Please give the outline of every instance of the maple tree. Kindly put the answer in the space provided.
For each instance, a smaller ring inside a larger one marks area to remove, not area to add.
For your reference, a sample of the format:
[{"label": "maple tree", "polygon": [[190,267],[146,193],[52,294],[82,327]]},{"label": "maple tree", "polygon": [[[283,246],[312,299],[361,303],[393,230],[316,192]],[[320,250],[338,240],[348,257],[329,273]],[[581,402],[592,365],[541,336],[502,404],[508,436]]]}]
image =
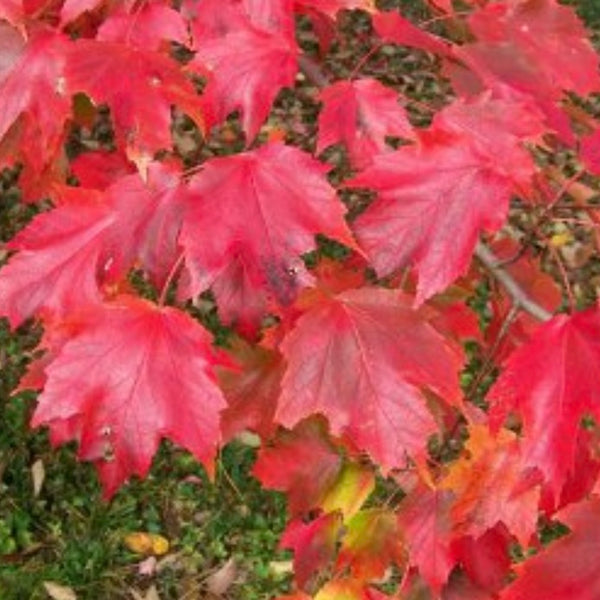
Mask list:
[{"label": "maple tree", "polygon": [[[161,439],[166,438],[190,451],[212,473],[217,449],[247,429],[262,438],[253,472],[265,487],[286,493],[290,520],[280,545],[293,551],[295,578],[288,600],[478,599],[597,599],[600,594],[600,444],[600,310],[595,299],[574,292],[560,254],[561,238],[546,233],[565,211],[600,249],[594,234],[600,222],[590,183],[600,171],[600,125],[585,109],[585,96],[600,91],[599,59],[573,9],[552,0],[429,0],[430,21],[420,22],[365,0],[0,0],[0,167],[19,165],[23,202],[36,206],[37,215],[5,245],[9,256],[0,271],[0,313],[16,328],[32,317],[43,324],[42,351],[20,385],[40,390],[31,426],[47,426],[54,444],[76,440],[80,459],[95,462],[108,499],[132,476],[146,476]],[[431,56],[432,76],[448,91],[429,104],[366,68],[384,45],[408,47]],[[343,42],[340,20],[357,10],[369,19],[372,48],[346,77],[336,76],[325,59],[331,46]],[[293,132],[269,117],[278,98],[293,89],[320,106],[308,143],[294,143]],[[109,110],[111,143],[72,150],[72,132],[88,129]],[[196,131],[201,149],[190,158],[182,152],[175,135],[178,120]],[[226,341],[198,315],[201,302],[216,306]],[[543,545],[544,528],[557,521],[570,529],[561,539]],[[315,40],[310,49],[297,36],[297,22],[310,26]],[[392,491],[385,503],[375,500],[377,476]],[[330,147],[343,148],[342,161],[331,161]],[[562,152],[570,158],[561,164],[548,158]]]}]

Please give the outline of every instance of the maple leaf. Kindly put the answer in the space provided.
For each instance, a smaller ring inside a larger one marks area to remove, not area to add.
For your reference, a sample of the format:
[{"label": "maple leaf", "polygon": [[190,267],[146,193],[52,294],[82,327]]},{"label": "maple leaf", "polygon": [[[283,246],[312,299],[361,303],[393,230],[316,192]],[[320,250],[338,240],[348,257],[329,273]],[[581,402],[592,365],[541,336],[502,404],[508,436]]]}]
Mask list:
[{"label": "maple leaf", "polygon": [[440,394],[448,403],[457,402],[459,395],[456,373],[460,364],[460,353],[440,336],[420,315],[409,307],[409,300],[395,291],[363,288],[348,291],[317,305],[301,317],[280,346],[288,365],[282,384],[282,391],[275,419],[287,427],[312,414],[321,413],[328,418],[333,435],[345,435],[359,448],[367,451],[385,471],[404,465],[408,456],[424,457],[427,437],[437,429],[419,388],[426,387]]},{"label": "maple leaf", "polygon": [[465,456],[453,463],[441,485],[445,489],[452,489],[456,495],[451,511],[452,518],[456,529],[465,534],[480,537],[501,522],[505,524],[509,531],[517,537],[523,546],[527,546],[530,538],[536,531],[540,491],[535,479],[529,481],[526,477],[527,465],[523,458],[516,436],[507,430],[502,430],[494,439],[486,425],[475,425],[470,427],[470,437],[465,446]]},{"label": "maple leaf", "polygon": [[387,148],[385,140],[386,135],[408,138],[414,137],[413,129],[409,122],[405,111],[398,103],[398,97],[396,92],[373,79],[363,79],[351,81],[339,81],[321,91],[320,98],[323,103],[318,122],[317,154],[332,144],[343,142],[348,148],[353,165],[360,169],[369,164],[373,156],[384,152]]},{"label": "maple leaf", "polygon": [[211,472],[213,458],[219,439],[219,412],[226,404],[210,369],[217,361],[207,333],[192,319],[176,309],[156,306],[146,301],[129,296],[121,296],[114,302],[89,311],[81,321],[78,333],[63,345],[57,356],[46,369],[47,381],[32,419],[32,426],[48,425],[51,429],[58,428],[59,434],[54,440],[61,443],[73,438],[79,440],[79,454],[82,459],[96,462],[106,494],[109,498],[123,482],[133,474],[145,476],[161,438],[165,436],[192,452]]},{"label": "maple leaf", "polygon": [[239,109],[242,113],[242,126],[246,134],[248,143],[254,139],[260,127],[267,117],[276,96],[283,87],[293,86],[297,71],[297,49],[294,37],[289,30],[280,31],[262,28],[253,23],[248,16],[243,13],[237,15],[235,28],[227,28],[224,33],[196,40],[196,55],[190,65],[199,67],[202,74],[208,70],[210,74],[203,97],[208,127],[221,122],[232,112]]},{"label": "maple leaf", "polygon": [[450,514],[452,495],[449,491],[431,489],[420,483],[401,503],[398,513],[398,518],[401,531],[409,550],[409,561],[411,565],[418,567],[419,572],[435,592],[439,592],[447,580],[450,572],[459,559],[452,547],[452,520]]},{"label": "maple leaf", "polygon": [[248,429],[256,432],[263,438],[268,438],[274,433],[275,425],[273,420],[280,391],[280,381],[284,371],[284,364],[280,353],[261,346],[253,346],[241,340],[234,343],[229,352],[237,366],[235,370],[228,369],[218,370],[219,384],[228,402],[228,407],[222,412],[221,427],[224,441],[227,442],[243,431]]},{"label": "maple leaf", "polygon": [[[171,106],[176,105],[187,114],[202,128],[203,118],[200,98],[177,64],[158,52],[130,47],[123,44],[93,40],[78,40],[71,44],[67,53],[65,73],[69,94],[84,92],[96,103],[106,102],[109,106],[119,140],[127,149],[129,158],[147,164],[155,152],[172,146],[171,129]],[[121,72],[127,72],[127,77],[118,77]]]},{"label": "maple leaf", "polygon": [[[256,321],[259,312],[252,306],[249,315],[246,299],[269,293],[280,303],[286,305],[293,301],[298,288],[307,275],[300,255],[314,248],[314,234],[321,233],[353,247],[354,243],[343,218],[344,209],[325,177],[326,167],[298,149],[273,143],[255,150],[233,156],[213,159],[206,162],[201,172],[190,180],[188,204],[180,240],[185,252],[186,267],[190,280],[180,294],[190,297],[213,286],[221,311],[228,316],[242,318],[249,322]],[[210,236],[200,237],[197,232],[210,232]]]},{"label": "maple leaf", "polygon": [[19,251],[0,272],[0,313],[7,316],[12,326],[16,326],[38,311],[64,316],[90,304],[98,303],[101,298],[98,285],[97,270],[102,268],[101,259],[104,246],[104,236],[114,222],[114,217],[98,197],[93,196],[86,200],[80,198],[70,201],[47,213],[40,214],[8,244],[8,248]]},{"label": "maple leaf", "polygon": [[600,310],[595,307],[572,315],[558,315],[542,325],[533,336],[510,356],[502,373],[490,392],[492,422],[497,428],[509,412],[516,410],[523,417],[523,449],[525,465],[540,469],[556,497],[560,493],[568,475],[573,471],[578,432],[582,417],[589,413],[600,418],[600,391],[597,366],[600,359]]},{"label": "maple leaf", "polygon": [[185,188],[178,171],[166,163],[153,162],[148,165],[145,180],[138,173],[122,176],[104,191],[104,200],[112,209],[115,215],[115,222],[103,241],[111,260],[107,263],[105,277],[114,281],[126,275],[129,269],[137,263],[147,272],[151,281],[161,289],[181,253],[178,241],[184,210]]},{"label": "maple leaf", "polygon": [[309,420],[300,424],[292,431],[281,431],[269,446],[262,447],[252,471],[254,476],[258,478],[264,486],[281,491],[285,491],[288,497],[289,509],[292,515],[302,514],[319,507],[327,492],[335,482],[342,468],[342,458],[326,435],[326,430],[319,421]]},{"label": "maple leaf", "polygon": [[521,2],[499,1],[473,12],[469,18],[469,24],[478,41],[462,47],[457,53],[487,83],[493,84],[500,80],[521,91],[540,97],[560,98],[566,89],[584,95],[600,90],[599,59],[592,46],[583,25],[572,8],[560,5],[556,0],[526,0]]},{"label": "maple leaf", "polygon": [[571,533],[555,542],[539,554],[529,559],[517,567],[518,577],[500,596],[501,600],[562,600],[575,597],[579,600],[596,600],[600,595],[600,571],[598,567],[598,558],[600,551],[600,500],[596,495],[588,500],[571,506],[558,513],[557,517],[571,529]]},{"label": "maple leaf", "polygon": [[27,44],[17,31],[5,23],[0,23],[0,119],[0,140],[6,137],[11,127],[16,124],[18,118],[22,116],[18,152],[19,156],[9,156],[9,160],[21,159],[33,172],[30,177],[39,177],[45,166],[60,152],[65,124],[70,112],[70,103],[65,93],[63,71],[67,40],[62,36],[45,31],[32,35]]},{"label": "maple leaf", "polygon": [[175,41],[183,45],[187,44],[188,38],[187,28],[182,14],[159,1],[146,2],[133,14],[122,5],[106,19],[99,28],[96,39],[101,41],[118,42],[148,50],[159,50],[166,42]]},{"label": "maple leaf", "polygon": [[535,99],[539,107],[546,116],[549,125],[567,144],[573,144],[574,140],[568,117],[557,105],[566,90],[584,95],[600,89],[599,60],[588,39],[584,28],[572,8],[560,5],[554,0],[526,0],[519,2],[494,2],[475,12],[469,17],[469,25],[479,41],[454,48],[454,55],[471,70],[471,74],[467,78],[451,61],[447,63],[447,72],[458,92],[467,94],[480,90],[481,86],[493,89],[498,94],[525,94]]},{"label": "maple leaf", "polygon": [[313,575],[327,566],[334,558],[338,541],[343,532],[343,524],[342,515],[338,512],[323,515],[308,523],[298,520],[293,521],[288,524],[282,536],[280,543],[280,548],[292,549],[294,553],[294,565],[295,579],[300,589],[305,589]]},{"label": "maple leaf", "polygon": [[512,537],[503,525],[499,525],[477,538],[470,536],[466,536],[456,541],[453,545],[453,550],[468,576],[478,587],[493,593],[499,591],[504,585],[509,574],[511,563],[511,558],[509,552]]},{"label": "maple leaf", "polygon": [[[495,118],[483,119],[480,131],[472,132],[475,121],[465,120],[462,108],[457,112],[452,105],[439,114],[430,129],[421,133],[419,145],[404,147],[394,152],[374,157],[372,165],[345,185],[352,187],[364,187],[379,191],[379,198],[356,219],[353,227],[360,245],[380,275],[387,275],[412,263],[419,275],[416,299],[417,305],[445,288],[467,270],[480,230],[496,231],[505,221],[512,192],[529,188],[535,168],[526,150],[518,145],[519,137],[506,131],[500,132],[500,124]],[[490,145],[492,131],[505,138],[507,147],[501,162]],[[458,125],[466,121],[459,134]]]},{"label": "maple leaf", "polygon": [[393,512],[389,510],[376,508],[363,510],[351,518],[345,525],[345,534],[342,541],[336,567],[341,568],[348,566],[353,578],[362,581],[369,581],[382,578],[387,568],[393,563],[401,565],[403,558],[404,547],[399,531],[397,519]]}]

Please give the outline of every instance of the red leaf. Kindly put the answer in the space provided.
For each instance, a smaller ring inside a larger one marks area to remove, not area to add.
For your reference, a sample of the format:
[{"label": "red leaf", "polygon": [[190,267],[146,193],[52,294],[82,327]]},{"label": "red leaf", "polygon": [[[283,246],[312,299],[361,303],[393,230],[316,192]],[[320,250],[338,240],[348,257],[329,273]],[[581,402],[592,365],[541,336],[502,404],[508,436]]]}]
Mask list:
[{"label": "red leaf", "polygon": [[254,139],[270,111],[272,103],[282,87],[293,85],[297,71],[297,50],[294,38],[286,32],[269,31],[257,28],[249,19],[237,20],[237,26],[226,31],[223,35],[197,40],[197,54],[192,64],[200,66],[202,71],[208,69],[211,73],[203,98],[207,112],[207,123],[209,127],[224,120],[234,110],[242,110],[242,125],[249,143]]},{"label": "red leaf", "polygon": [[216,360],[207,334],[194,320],[178,310],[158,307],[139,299],[122,295],[114,304],[100,306],[86,315],[78,333],[62,347],[57,357],[46,370],[47,380],[32,421],[33,426],[48,424],[51,429],[58,428],[60,442],[67,442],[66,435],[79,441],[81,459],[96,461],[106,494],[109,498],[130,475],[146,475],[161,438],[166,437],[188,449],[211,471],[213,458],[219,439],[219,411],[226,405],[210,371]]},{"label": "red leaf", "polygon": [[539,469],[552,489],[554,496],[558,497],[569,474],[573,470],[578,433],[582,417],[589,413],[600,418],[600,392],[597,367],[600,361],[600,312],[597,307],[570,315],[559,315],[541,326],[528,342],[515,351],[506,363],[504,371],[491,390],[489,398],[492,405],[492,420],[498,427],[509,412],[516,410],[523,418],[523,451],[525,464]]},{"label": "red leaf", "polygon": [[280,391],[280,383],[284,368],[282,357],[278,352],[269,350],[260,346],[251,346],[240,340],[230,351],[238,368],[234,370],[226,369],[218,372],[219,382],[229,405],[222,413],[221,425],[224,441],[229,441],[238,434],[247,429],[255,431],[263,438],[269,438],[274,431],[275,425],[273,420]]},{"label": "red leaf", "polygon": [[98,7],[105,0],[65,0],[61,10],[61,21],[62,25],[72,22],[86,12],[91,11]]},{"label": "red leaf", "polygon": [[450,503],[452,496],[450,492],[430,489],[421,485],[416,488],[405,498],[400,506],[398,515],[400,527],[409,549],[409,561],[411,565],[418,567],[420,574],[428,583],[434,591],[439,592],[447,580],[450,572],[456,563],[458,558],[451,545],[452,537],[452,521],[450,515]]},{"label": "red leaf", "polygon": [[[354,228],[360,244],[381,276],[413,263],[419,274],[416,302],[420,303],[445,288],[467,270],[480,230],[495,231],[502,225],[507,215],[509,199],[513,190],[529,186],[535,168],[526,150],[518,146],[519,138],[500,128],[500,123],[493,118],[482,120],[480,128],[474,132],[475,121],[465,120],[462,106],[459,113],[453,105],[439,114],[431,129],[423,133],[419,146],[409,146],[388,154],[376,156],[371,166],[348,183],[351,187],[369,187],[379,192],[379,198],[355,221]],[[493,132],[498,132],[504,151],[500,158],[492,144]],[[461,124],[462,134],[456,131]]]},{"label": "red leaf", "polygon": [[0,110],[0,141],[5,137],[20,115],[24,115],[19,148],[20,156],[12,156],[12,161],[22,159],[38,177],[46,165],[60,150],[65,123],[69,114],[70,104],[64,89],[65,85],[63,74],[64,58],[67,39],[44,31],[32,36],[27,45],[13,27],[0,23]]},{"label": "red leaf", "polygon": [[[177,64],[159,53],[148,50],[132,48],[122,44],[92,40],[79,40],[71,45],[67,58],[66,76],[69,93],[85,92],[97,103],[105,102],[109,104],[119,140],[127,147],[129,157],[147,162],[159,149],[171,148],[171,106],[176,105],[189,115],[199,126],[203,125],[201,102],[192,85],[185,77]],[[122,72],[127,72],[127,77],[118,76]]]},{"label": "red leaf", "polygon": [[310,420],[302,423],[292,431],[282,431],[271,445],[261,448],[252,472],[265,487],[286,492],[289,504],[289,510],[292,515],[300,515],[319,507],[338,477],[342,468],[342,459],[331,442],[327,437],[325,428],[318,421]]},{"label": "red leaf", "polygon": [[7,316],[12,325],[16,326],[39,310],[61,316],[77,311],[86,306],[100,301],[96,269],[101,269],[100,259],[103,251],[104,237],[114,222],[114,215],[92,195],[89,199],[69,202],[49,212],[39,215],[9,243],[9,247],[19,251],[0,272],[0,314]]},{"label": "red leaf", "polygon": [[468,536],[460,539],[453,545],[453,549],[472,582],[480,588],[492,593],[499,591],[504,585],[510,570],[511,560],[509,549],[512,538],[502,525],[489,530],[479,538]]},{"label": "red leaf", "polygon": [[321,152],[330,145],[341,142],[347,145],[353,165],[360,168],[369,164],[373,156],[384,152],[387,148],[385,140],[386,135],[408,138],[415,137],[405,111],[398,103],[398,94],[372,78],[352,81],[339,81],[321,91],[321,99],[324,105],[319,116],[318,126],[317,154]]},{"label": "red leaf", "polygon": [[116,215],[115,223],[104,241],[112,259],[107,266],[107,275],[116,280],[126,275],[128,271],[136,262],[147,272],[151,281],[160,289],[181,253],[178,242],[183,216],[185,195],[186,191],[178,172],[164,163],[153,162],[149,164],[146,180],[142,179],[138,173],[122,177],[105,191],[106,202],[111,205]]},{"label": "red leaf", "polygon": [[452,464],[447,475],[441,484],[443,488],[453,490],[456,496],[452,506],[451,513],[455,529],[464,534],[478,538],[501,522],[515,535],[523,546],[527,546],[531,537],[536,531],[540,493],[537,478],[527,478],[527,468],[515,435],[507,430],[502,430],[494,439],[485,425],[470,426],[470,437],[465,446],[464,456]]},{"label": "red leaf", "polygon": [[489,4],[484,8],[474,12],[469,19],[469,24],[479,42],[462,47],[459,55],[485,82],[493,85],[499,80],[521,91],[530,93],[539,98],[560,98],[565,89],[583,95],[600,90],[599,60],[588,38],[586,31],[573,8],[561,5],[555,0],[527,0],[523,2],[500,1]]},{"label": "red leaf", "polygon": [[[190,183],[190,198],[181,236],[190,281],[183,295],[196,295],[212,285],[221,310],[228,321],[239,318],[246,323],[257,323],[262,313],[261,297],[266,304],[266,293],[284,305],[291,303],[307,275],[300,255],[314,248],[314,235],[319,232],[350,245],[354,243],[343,218],[344,209],[324,175],[326,167],[298,149],[278,144],[270,144],[253,151],[207,161],[203,169]],[[210,232],[210,236],[198,236],[203,231]]]},{"label": "red leaf", "polygon": [[385,471],[404,465],[408,456],[425,457],[427,437],[437,429],[419,387],[426,387],[438,393],[449,402],[456,402],[460,396],[456,374],[460,366],[460,354],[435,331],[420,315],[409,307],[408,299],[390,290],[364,288],[347,291],[315,307],[300,318],[280,347],[289,365],[282,383],[282,393],[275,419],[289,427],[303,418],[317,412],[327,416],[334,435],[346,435],[358,448],[366,450]]},{"label": "red leaf", "polygon": [[146,2],[133,13],[122,6],[109,17],[104,22],[98,30],[97,39],[103,41],[118,42],[148,50],[159,50],[165,42],[175,41],[185,45],[188,40],[188,35],[186,25],[180,13],[162,3],[156,1]]},{"label": "red leaf", "polygon": [[304,589],[313,575],[325,567],[333,560],[338,542],[343,530],[342,515],[338,512],[323,515],[308,524],[299,520],[293,521],[288,524],[280,542],[280,547],[294,550],[294,565],[295,579],[299,587]]},{"label": "red leaf", "polygon": [[597,600],[600,596],[600,571],[598,567],[598,557],[600,553],[600,500],[595,496],[588,500],[569,507],[557,515],[572,530],[569,535],[553,543],[539,554],[517,567],[519,577],[501,595],[501,600],[567,600],[572,597],[581,600]]},{"label": "red leaf", "polygon": [[350,10],[355,9],[362,9],[368,11],[374,11],[374,0],[295,0],[296,9],[313,9],[323,13],[334,19],[340,10],[346,9]]}]

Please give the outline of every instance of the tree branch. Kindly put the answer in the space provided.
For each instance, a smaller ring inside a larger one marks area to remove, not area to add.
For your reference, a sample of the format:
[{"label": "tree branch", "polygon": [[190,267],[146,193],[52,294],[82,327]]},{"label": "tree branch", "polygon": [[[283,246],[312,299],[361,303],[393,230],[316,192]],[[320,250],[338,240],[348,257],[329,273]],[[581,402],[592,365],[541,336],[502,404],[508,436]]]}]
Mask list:
[{"label": "tree branch", "polygon": [[480,241],[477,244],[474,254],[492,274],[510,295],[515,305],[527,312],[539,320],[546,321],[552,318],[552,314],[534,301],[528,295],[514,278],[504,269],[500,266],[500,262],[490,249]]},{"label": "tree branch", "polygon": [[[511,275],[500,266],[500,262],[490,249],[480,241],[477,245],[474,253],[477,257],[505,289],[511,297],[516,308],[524,310],[534,317],[541,321],[546,321],[552,318],[552,314],[534,301]],[[300,68],[308,80],[316,86],[320,88],[327,86],[330,82],[328,77],[324,74],[320,66],[306,55],[301,55],[298,62]]]}]

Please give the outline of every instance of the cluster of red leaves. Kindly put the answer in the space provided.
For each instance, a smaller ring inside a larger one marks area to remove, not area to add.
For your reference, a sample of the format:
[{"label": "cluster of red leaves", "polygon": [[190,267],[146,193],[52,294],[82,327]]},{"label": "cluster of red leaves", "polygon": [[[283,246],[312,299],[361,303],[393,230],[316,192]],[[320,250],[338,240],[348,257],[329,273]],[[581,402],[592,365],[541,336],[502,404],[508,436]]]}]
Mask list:
[{"label": "cluster of red leaves", "polygon": [[[472,257],[481,234],[494,235],[506,224],[511,196],[536,205],[554,201],[551,181],[530,150],[536,146],[580,148],[584,167],[597,172],[599,131],[573,128],[570,95],[600,91],[599,62],[575,13],[555,0],[469,0],[470,11],[454,13],[452,0],[429,0],[452,40],[435,36],[395,12],[382,12],[365,0],[0,0],[0,165],[20,164],[25,202],[50,197],[54,208],[38,215],[7,246],[13,253],[0,273],[0,311],[14,327],[33,316],[44,323],[43,357],[32,366],[24,384],[41,389],[32,425],[47,425],[54,444],[77,439],[80,458],[95,462],[108,497],[132,475],[145,476],[163,436],[189,450],[211,471],[216,448],[247,428],[264,438],[253,473],[267,487],[287,492],[291,519],[281,546],[293,549],[297,592],[287,600],[372,600],[388,598],[376,585],[392,567],[404,575],[393,598],[595,600],[600,596],[600,464],[596,423],[600,418],[600,311],[596,306],[536,323],[525,313],[504,322],[512,298],[501,290],[492,300],[492,331],[504,337],[502,373],[488,395],[489,411],[483,412],[464,399],[459,383],[465,337],[493,349],[494,338],[480,333],[463,301],[482,276]],[[424,128],[414,128],[395,90],[370,77],[323,83],[315,155],[259,134],[281,89],[297,85],[301,53],[294,32],[298,14],[310,19],[324,51],[335,37],[338,12],[349,9],[368,11],[380,43],[400,44],[436,55],[456,95]],[[188,116],[206,136],[235,110],[240,116],[247,150],[206,160],[186,171],[172,144],[173,110]],[[371,189],[377,197],[351,224],[317,154],[333,144],[344,144],[355,175],[339,187]],[[107,104],[114,129],[114,149],[69,156],[65,149],[69,132]],[[215,350],[210,333],[184,310],[188,302],[211,288],[222,321],[238,333],[227,350]],[[346,245],[349,259],[334,261],[322,258],[309,270],[302,256],[315,249],[316,233]],[[369,503],[377,471],[396,480],[404,499],[382,507]],[[436,461],[429,444],[432,437],[451,442],[463,422],[468,438],[457,459]],[[512,276],[534,292],[543,274],[530,258],[510,265]],[[538,521],[561,520],[571,533],[543,549],[538,538]],[[133,268],[142,272],[161,297],[157,303],[141,298],[127,278]],[[517,546],[538,553],[514,568],[510,554]],[[557,287],[546,277],[541,303],[553,301]],[[401,137],[405,143],[393,151],[386,137]],[[176,59],[183,46],[191,59]]]}]

